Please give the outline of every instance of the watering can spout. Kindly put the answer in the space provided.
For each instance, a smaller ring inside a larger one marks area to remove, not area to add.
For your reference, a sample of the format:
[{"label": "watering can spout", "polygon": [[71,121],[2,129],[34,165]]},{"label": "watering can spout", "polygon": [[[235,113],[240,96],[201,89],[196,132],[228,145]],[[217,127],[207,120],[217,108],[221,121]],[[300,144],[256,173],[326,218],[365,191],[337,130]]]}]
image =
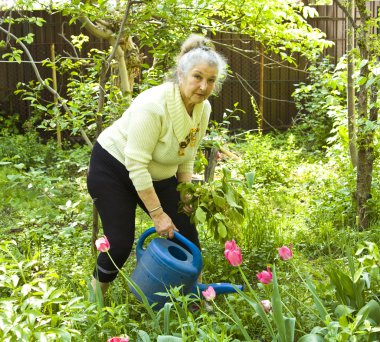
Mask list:
[{"label": "watering can spout", "polygon": [[[213,287],[214,290],[217,295],[221,294],[234,293],[239,291],[237,290],[243,291],[243,285],[237,285],[229,283],[215,283],[207,284],[197,283],[196,286],[200,294],[201,292],[206,290],[209,286]],[[198,291],[194,291],[194,292],[198,292]]]}]

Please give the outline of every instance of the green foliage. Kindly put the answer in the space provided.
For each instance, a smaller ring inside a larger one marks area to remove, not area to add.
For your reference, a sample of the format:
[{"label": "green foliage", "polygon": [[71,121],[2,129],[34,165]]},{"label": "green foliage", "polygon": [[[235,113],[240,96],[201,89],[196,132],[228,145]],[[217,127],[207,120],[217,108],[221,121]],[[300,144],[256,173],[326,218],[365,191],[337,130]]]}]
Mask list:
[{"label": "green foliage", "polygon": [[1,162],[13,165],[19,169],[40,167],[51,164],[56,154],[56,148],[53,143],[45,145],[41,143],[41,140],[36,133],[29,132],[23,135],[5,135],[0,138],[0,148]]},{"label": "green foliage", "polygon": [[210,148],[215,147],[220,148],[224,146],[229,143],[232,139],[230,132],[230,125],[233,120],[237,121],[241,120],[239,115],[243,115],[246,113],[239,108],[239,102],[235,102],[232,109],[226,109],[222,116],[222,121],[218,122],[214,120],[211,120],[207,131],[207,135],[202,142],[202,148]]},{"label": "green foliage", "polygon": [[239,147],[244,155],[244,163],[235,163],[234,165],[241,176],[245,177],[245,175],[252,173],[252,182],[255,184],[255,188],[258,184],[261,186],[275,183],[286,184],[291,168],[296,161],[297,157],[301,153],[301,149],[296,149],[295,137],[290,133],[285,141],[276,141],[276,138],[271,134],[262,136],[254,134],[246,135],[244,140],[240,142]]},{"label": "green foliage", "polygon": [[190,218],[195,224],[200,225],[207,224],[209,234],[217,240],[224,241],[235,236],[240,236],[240,228],[244,220],[244,216],[246,208],[246,202],[241,192],[241,185],[239,181],[231,178],[231,173],[228,169],[224,168],[222,178],[209,183],[198,184],[190,183],[183,183],[178,186],[179,191],[184,194],[191,194],[191,199],[189,204],[193,206],[194,212]]},{"label": "green foliage", "polygon": [[[314,324],[321,323],[325,326],[315,325],[310,333],[304,333],[306,312],[301,315],[297,307],[284,306],[287,296],[293,297],[289,290],[280,291],[285,285],[282,272],[278,275],[276,266],[272,267],[273,280],[272,284],[264,285],[266,295],[271,294],[271,315],[265,314],[261,301],[261,294],[253,288],[242,270],[240,269],[248,291],[244,292],[238,290],[239,295],[247,302],[262,321],[270,335],[272,341],[284,342],[300,341],[349,341],[353,340],[364,341],[376,341],[380,335],[379,323],[380,319],[380,305],[379,298],[371,299],[371,296],[361,302],[357,296],[364,299],[365,292],[378,292],[378,277],[374,283],[366,280],[367,290],[364,286],[356,287],[355,283],[365,274],[360,271],[355,273],[355,279],[351,279],[347,271],[340,269],[338,277],[333,271],[327,273],[335,290],[336,298],[344,301],[348,294],[356,295],[355,308],[342,304],[335,307],[334,303],[327,303],[319,295],[314,282],[300,271],[297,260],[287,261],[293,268],[301,281],[301,286],[310,293],[315,307],[308,301],[306,308],[313,318]],[[371,253],[370,259],[378,253],[371,243],[366,245]],[[352,268],[355,262],[352,256],[349,252],[347,257]],[[297,319],[301,319],[302,325],[300,331],[296,331]],[[337,262],[333,262],[334,272],[339,266]],[[360,248],[356,254],[360,254],[366,249]],[[285,316],[284,309],[290,317]],[[300,339],[295,339],[298,334]],[[353,268],[349,272],[354,272]],[[287,266],[280,264],[285,268]]]},{"label": "green foliage", "polygon": [[[335,68],[334,65],[330,64],[328,59],[324,58],[322,62],[318,62],[314,65],[310,66],[308,70],[308,78],[307,83],[299,83],[293,94],[299,112],[296,121],[295,129],[300,131],[304,136],[305,147],[312,149],[321,149],[325,147],[332,135],[332,130],[334,126],[338,129],[336,122],[338,118],[339,127],[342,127],[341,123],[346,114],[345,104],[346,98],[346,81],[347,77],[345,67],[342,63]],[[347,131],[345,131],[345,140],[347,146]]]},{"label": "green foliage", "polygon": [[[105,57],[105,53],[96,49],[92,49],[88,59],[80,59],[76,61],[58,56],[58,61],[55,67],[60,74],[67,77],[66,91],[67,97],[65,103],[69,109],[70,113],[66,112],[62,107],[62,103],[52,102],[46,102],[44,95],[44,85],[38,82],[30,81],[29,84],[18,84],[18,88],[15,92],[16,95],[20,95],[25,100],[30,102],[30,105],[33,109],[33,115],[29,121],[30,126],[37,126],[42,129],[48,131],[69,131],[73,136],[77,135],[80,129],[86,128],[86,131],[90,132],[92,137],[95,137],[96,123],[97,115],[102,116],[105,125],[119,118],[129,104],[129,98],[123,95],[118,87],[112,84],[112,78],[105,86],[105,102],[101,113],[98,113],[98,104],[96,100],[99,96],[99,77],[102,61]],[[86,40],[85,36],[79,38],[73,36],[73,44],[83,44]],[[44,64],[49,67],[52,67],[52,63],[47,60]],[[52,79],[46,79],[45,82],[51,86]]]},{"label": "green foliage", "polygon": [[[181,296],[178,289],[171,289],[172,300],[160,311],[152,313],[132,295],[124,278],[119,276],[112,285],[103,307],[88,301],[88,282],[95,259],[90,246],[91,237],[92,203],[86,191],[86,171],[90,150],[85,147],[65,145],[60,152],[50,143],[45,145],[33,134],[5,136],[0,139],[1,162],[0,169],[0,215],[2,219],[0,229],[0,319],[2,340],[39,340],[104,341],[113,336],[129,335],[134,340],[151,341],[180,338],[187,341],[277,341],[281,340],[308,341],[378,340],[380,279],[379,274],[379,226],[375,221],[370,231],[356,232],[350,208],[351,170],[343,165],[346,157],[338,153],[339,148],[325,155],[305,150],[300,135],[289,133],[276,135],[247,135],[244,141],[235,142],[234,149],[242,158],[238,161],[219,161],[215,183],[187,185],[184,189],[194,192],[194,208],[196,200],[209,219],[220,219],[231,227],[229,239],[234,238],[242,247],[243,258],[242,271],[229,265],[223,254],[223,239],[218,233],[216,241],[207,221],[199,226],[204,264],[203,283],[219,282],[248,283],[243,292],[218,296],[211,306],[200,305],[199,311],[191,312],[189,305],[197,299]],[[273,284],[265,285],[258,283],[256,274],[266,268],[269,262],[276,276]],[[291,242],[293,246],[294,258],[287,263],[276,258],[277,248]],[[138,212],[136,224],[139,232],[152,224],[147,215]],[[275,311],[265,315],[259,303],[262,299],[271,299]],[[136,264],[133,254],[121,271],[130,274]],[[347,245],[357,253],[347,252]]]},{"label": "green foliage", "polygon": [[53,271],[48,270],[41,266],[38,255],[30,257],[21,254],[14,241],[2,241],[0,245],[0,257],[2,264],[0,271],[0,292],[2,298],[0,304],[0,336],[3,341],[27,341],[49,339],[59,339],[63,341],[70,341],[72,337],[80,336],[80,332],[73,328],[74,323],[66,314],[71,307],[78,307],[80,298],[70,301],[70,296],[63,289],[58,287],[58,275]]}]

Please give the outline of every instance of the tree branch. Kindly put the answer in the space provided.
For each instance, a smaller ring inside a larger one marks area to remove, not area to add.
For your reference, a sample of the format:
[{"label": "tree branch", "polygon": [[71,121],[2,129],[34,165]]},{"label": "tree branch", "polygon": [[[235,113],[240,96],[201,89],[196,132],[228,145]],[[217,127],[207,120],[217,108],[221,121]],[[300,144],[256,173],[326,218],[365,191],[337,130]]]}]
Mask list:
[{"label": "tree branch", "polygon": [[125,24],[129,15],[130,8],[135,1],[128,1],[121,25],[120,24],[119,32],[113,45],[111,53],[106,60],[102,64],[100,75],[99,88],[98,111],[96,120],[97,132],[97,137],[102,130],[102,119],[100,115],[101,111],[103,110],[104,104],[105,91],[106,77],[110,64],[115,56],[118,49],[122,50],[119,46],[120,40],[123,33]]},{"label": "tree branch", "polygon": [[[216,45],[222,46],[229,50],[237,53],[243,57],[248,59],[252,61],[254,63],[259,63],[254,59],[256,58],[261,55],[262,55],[262,52],[258,50],[250,50],[242,49],[230,44],[227,44],[216,41],[212,41]],[[307,73],[307,71],[287,65],[284,64],[285,60],[284,62],[278,61],[272,58],[268,55],[264,53],[264,57],[268,60],[274,62],[270,64],[266,64],[266,67],[272,65],[277,65],[278,67],[282,67],[299,72],[303,73]],[[252,54],[255,53],[255,56],[248,56],[248,54]]]},{"label": "tree branch", "polygon": [[129,0],[124,14],[122,22],[120,26],[118,35],[115,42],[111,53],[107,60],[108,65],[112,60],[114,57],[116,52],[116,48],[117,48],[120,42],[121,37],[123,33],[125,24],[128,18],[130,9],[132,5],[137,3],[141,3],[142,2],[138,1]]},{"label": "tree branch", "polygon": [[[64,31],[64,24],[67,22],[63,22],[61,27],[62,29],[62,33],[57,34],[62,37],[72,48],[76,58],[79,58],[78,54],[75,47],[74,46],[70,40],[66,38]],[[70,53],[69,56],[71,57]]]},{"label": "tree branch", "polygon": [[108,40],[112,37],[113,33],[112,31],[103,27],[100,27],[92,22],[88,17],[82,16],[81,15],[80,20],[84,25],[84,26],[90,33],[99,38],[105,39]]},{"label": "tree branch", "polygon": [[333,0],[338,6],[345,14],[347,18],[350,22],[352,26],[354,29],[358,29],[358,25],[356,24],[355,20],[349,12],[347,8],[339,1],[341,0]]}]

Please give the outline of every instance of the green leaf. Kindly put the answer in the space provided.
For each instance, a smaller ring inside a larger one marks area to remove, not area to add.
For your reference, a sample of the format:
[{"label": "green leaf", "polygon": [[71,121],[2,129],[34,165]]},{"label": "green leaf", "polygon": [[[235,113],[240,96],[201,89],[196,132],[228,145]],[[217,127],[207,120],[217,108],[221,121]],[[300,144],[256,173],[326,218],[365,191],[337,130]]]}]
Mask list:
[{"label": "green leaf", "polygon": [[245,174],[245,179],[246,177],[248,187],[251,188],[252,188],[252,187],[254,183],[255,175],[255,171],[251,171],[253,172],[249,172]]},{"label": "green leaf", "polygon": [[25,38],[25,40],[27,44],[31,44],[34,40],[34,35],[33,33],[29,33]]},{"label": "green leaf", "polygon": [[376,80],[377,79],[373,77],[369,79],[368,80],[366,83],[366,88],[369,88]]},{"label": "green leaf", "polygon": [[273,340],[275,340],[275,333],[266,313],[265,312],[261,305],[246,294],[236,287],[236,291],[253,307],[256,312],[260,317],[265,325]]},{"label": "green leaf", "polygon": [[272,270],[273,280],[273,287],[272,302],[272,306],[273,318],[279,333],[280,339],[280,340],[284,342],[288,342],[287,337],[285,322],[285,320],[282,311],[282,307],[281,296],[280,296],[276,273],[275,266],[273,266],[273,272]]},{"label": "green leaf", "polygon": [[166,302],[163,309],[164,311],[164,334],[169,334],[170,330],[170,312],[171,308],[173,305],[174,304],[170,302]]},{"label": "green leaf", "polygon": [[365,269],[366,268],[362,267],[358,269],[357,269],[354,275],[354,283],[358,282],[360,278],[361,278],[363,273]]},{"label": "green leaf", "polygon": [[35,107],[38,109],[39,109],[43,111],[47,111],[47,108],[46,107],[39,104],[38,103]]},{"label": "green leaf", "polygon": [[354,284],[350,277],[341,271],[337,269],[332,269],[330,270],[326,270],[331,282],[335,287],[336,294],[338,297],[341,303],[349,306],[352,305],[353,298],[355,293]]},{"label": "green leaf", "polygon": [[348,315],[352,314],[355,310],[352,308],[348,306],[340,304],[335,308],[334,312],[335,318],[336,316],[339,320],[342,317],[348,316]]},{"label": "green leaf", "polygon": [[361,69],[362,68],[368,64],[368,60],[367,59],[363,59],[360,64],[359,68]]},{"label": "green leaf", "polygon": [[285,325],[286,333],[286,341],[287,341],[291,342],[294,341],[295,326],[296,319],[293,317],[286,317],[284,316]]},{"label": "green leaf", "polygon": [[311,293],[312,294],[315,306],[316,306],[319,313],[319,317],[321,320],[321,321],[325,322],[328,313],[322,302],[317,293],[315,287],[312,283],[310,279],[306,277],[305,282],[307,287]]},{"label": "green leaf", "polygon": [[206,221],[206,212],[200,207],[199,206],[196,210],[195,215],[196,223],[205,223]]},{"label": "green leaf", "polygon": [[37,18],[36,22],[35,23],[37,26],[42,27],[43,25],[46,21],[42,18]]},{"label": "green leaf", "polygon": [[163,335],[159,335],[157,338],[157,342],[182,342],[183,340],[182,338],[174,336]]},{"label": "green leaf", "polygon": [[364,76],[360,76],[357,81],[357,82],[358,85],[362,85],[366,83],[367,82],[367,78]]},{"label": "green leaf", "polygon": [[[368,318],[370,318],[378,327],[380,324],[380,306],[378,302],[372,299],[365,306],[361,308],[357,314],[357,317],[362,316],[362,321],[363,321]],[[360,326],[359,322],[357,325]]]},{"label": "green leaf", "polygon": [[323,342],[324,340],[325,339],[321,336],[316,334],[309,334],[302,336],[299,340],[298,338],[298,342]]},{"label": "green leaf", "polygon": [[225,226],[222,222],[218,222],[218,232],[219,236],[223,239],[227,237],[227,230]]},{"label": "green leaf", "polygon": [[151,341],[149,336],[148,333],[142,330],[139,330],[138,333],[138,338],[141,339],[141,342],[149,342]]},{"label": "green leaf", "polygon": [[234,194],[229,188],[228,190],[225,194],[225,197],[228,203],[231,207],[237,208],[241,208],[241,206],[240,206],[236,203]]},{"label": "green leaf", "polygon": [[232,221],[235,223],[240,224],[244,222],[245,218],[244,216],[240,214],[237,210],[231,210],[229,214],[230,214],[231,218],[231,222]]},{"label": "green leaf", "polygon": [[252,341],[252,340],[239,317],[233,307],[233,305],[231,305],[229,300],[226,297],[225,301],[229,308],[231,313],[231,315],[239,328],[244,337],[244,340],[247,341]]},{"label": "green leaf", "polygon": [[213,200],[216,206],[221,208],[225,207],[226,203],[227,203],[225,199],[222,197],[218,195],[216,195],[218,194],[214,191],[211,192]]}]

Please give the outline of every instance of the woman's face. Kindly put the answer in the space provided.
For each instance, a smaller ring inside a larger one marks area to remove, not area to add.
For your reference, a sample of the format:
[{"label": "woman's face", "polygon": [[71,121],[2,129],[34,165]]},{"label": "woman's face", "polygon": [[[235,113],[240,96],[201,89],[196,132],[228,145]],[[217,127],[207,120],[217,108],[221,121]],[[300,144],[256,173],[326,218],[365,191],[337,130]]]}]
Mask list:
[{"label": "woman's face", "polygon": [[182,99],[185,105],[188,110],[192,110],[195,104],[200,103],[208,98],[211,94],[214,89],[218,74],[217,68],[206,63],[203,63],[196,65],[185,75],[179,75],[179,85],[181,93]]}]

